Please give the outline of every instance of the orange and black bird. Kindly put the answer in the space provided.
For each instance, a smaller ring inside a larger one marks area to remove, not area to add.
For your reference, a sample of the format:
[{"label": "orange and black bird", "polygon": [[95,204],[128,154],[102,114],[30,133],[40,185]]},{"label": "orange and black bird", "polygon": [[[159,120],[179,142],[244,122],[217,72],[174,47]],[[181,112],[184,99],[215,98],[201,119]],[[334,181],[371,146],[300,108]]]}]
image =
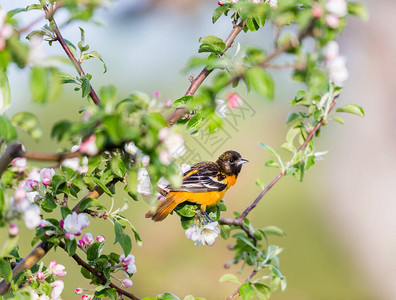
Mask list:
[{"label": "orange and black bird", "polygon": [[205,211],[207,206],[212,206],[216,204],[221,200],[228,189],[235,184],[238,176],[241,170],[242,164],[249,161],[242,158],[238,152],[230,150],[225,152],[218,158],[216,162],[200,162],[192,166],[191,169],[184,173],[182,185],[178,188],[172,188],[169,184],[164,190],[166,194],[165,199],[157,205],[155,209],[146,213],[145,217],[150,218],[156,222],[161,221],[167,217],[176,207],[179,204],[187,201],[201,205],[201,210]]}]

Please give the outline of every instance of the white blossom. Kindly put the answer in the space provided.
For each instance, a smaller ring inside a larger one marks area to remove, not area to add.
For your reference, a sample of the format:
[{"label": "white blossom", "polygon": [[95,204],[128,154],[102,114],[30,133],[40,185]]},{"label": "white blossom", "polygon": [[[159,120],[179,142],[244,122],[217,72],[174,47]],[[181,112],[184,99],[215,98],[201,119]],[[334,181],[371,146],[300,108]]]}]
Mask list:
[{"label": "white blossom", "polygon": [[133,143],[135,142],[129,142],[124,145],[124,150],[129,154],[134,155],[139,151],[141,150]]},{"label": "white blossom", "polygon": [[325,6],[326,10],[330,13],[338,17],[342,17],[346,16],[348,11],[347,2],[346,0],[328,0]]},{"label": "white blossom", "polygon": [[189,226],[185,233],[187,238],[192,240],[193,241],[195,245],[199,246],[200,245],[208,245],[210,246],[214,244],[215,240],[220,232],[221,231],[217,228],[218,222],[212,222],[203,225],[201,227],[195,224]]},{"label": "white blossom", "polygon": [[216,103],[216,107],[215,111],[218,116],[223,119],[227,118],[226,117],[225,112],[226,114],[227,108],[227,106],[224,100],[220,99],[216,99],[215,101]]},{"label": "white blossom", "polygon": [[168,151],[173,158],[178,158],[182,156],[186,153],[186,149],[184,145],[184,139],[182,135],[183,134],[176,133],[172,133],[165,139],[164,143],[168,149]]},{"label": "white blossom", "polygon": [[38,227],[40,225],[41,221],[40,212],[41,212],[39,207],[37,205],[31,204],[30,204],[24,212],[24,214],[25,224],[28,229],[34,229]]},{"label": "white blossom", "polygon": [[65,231],[73,235],[80,234],[83,228],[87,227],[90,223],[88,216],[84,213],[77,214],[76,212],[72,212],[74,213],[70,214],[65,218],[63,228]]},{"label": "white blossom", "polygon": [[145,168],[141,168],[138,170],[137,179],[137,192],[146,196],[150,194],[151,190],[151,183],[150,178],[148,172]]},{"label": "white blossom", "polygon": [[64,282],[61,280],[55,280],[55,281],[51,283],[52,289],[51,294],[51,298],[54,300],[60,299],[60,296],[64,288]]}]

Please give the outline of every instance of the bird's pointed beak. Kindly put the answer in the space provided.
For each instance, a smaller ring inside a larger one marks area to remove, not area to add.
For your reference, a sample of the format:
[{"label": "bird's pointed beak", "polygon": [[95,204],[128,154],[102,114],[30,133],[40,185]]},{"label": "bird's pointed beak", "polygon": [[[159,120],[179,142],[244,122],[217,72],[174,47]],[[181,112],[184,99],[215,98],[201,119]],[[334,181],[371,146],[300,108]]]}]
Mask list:
[{"label": "bird's pointed beak", "polygon": [[238,162],[238,165],[241,165],[250,161],[247,160],[242,158],[240,158]]}]

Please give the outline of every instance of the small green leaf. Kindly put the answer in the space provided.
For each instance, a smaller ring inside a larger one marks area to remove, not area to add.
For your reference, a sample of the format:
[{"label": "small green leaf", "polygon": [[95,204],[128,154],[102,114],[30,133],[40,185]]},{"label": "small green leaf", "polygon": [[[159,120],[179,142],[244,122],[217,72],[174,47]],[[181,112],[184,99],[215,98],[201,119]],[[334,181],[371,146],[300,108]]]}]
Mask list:
[{"label": "small green leaf", "polygon": [[0,68],[0,113],[5,111],[5,109],[9,106],[11,102],[10,91],[9,83],[7,75],[3,70],[4,69]]},{"label": "small green leaf", "polygon": [[223,14],[230,9],[228,7],[224,5],[221,5],[217,7],[214,11],[212,18],[212,22],[215,23],[221,16]]},{"label": "small green leaf", "polygon": [[334,117],[333,120],[343,125],[344,124],[344,120],[342,118],[338,117]]},{"label": "small green leaf", "polygon": [[367,9],[364,4],[356,2],[348,2],[348,10],[349,14],[354,15],[360,18],[365,21],[367,21],[369,18],[369,14]]},{"label": "small green leaf", "polygon": [[221,229],[220,234],[223,239],[227,240],[229,238],[231,230],[231,227],[230,226],[225,224],[226,225],[221,225],[220,227]]},{"label": "small green leaf", "polygon": [[89,77],[85,77],[82,82],[81,89],[82,87],[82,96],[83,98],[87,96],[91,93],[91,89],[90,82],[88,78]]},{"label": "small green leaf", "polygon": [[256,67],[257,68],[252,68],[247,70],[245,74],[245,78],[248,88],[252,88],[253,89],[260,94],[269,99],[272,99],[274,95],[274,83],[272,78],[270,74],[260,68]]},{"label": "small green leaf", "polygon": [[19,112],[13,116],[11,120],[14,125],[17,126],[32,136],[36,141],[40,139],[42,135],[42,131],[41,126],[37,117],[33,114],[29,112]]},{"label": "small green leaf", "polygon": [[69,256],[73,256],[75,253],[77,248],[77,244],[76,240],[72,240],[66,239],[65,241],[66,249],[67,253],[68,251]]},{"label": "small green leaf", "polygon": [[288,114],[285,124],[286,122],[286,126],[290,126],[292,124],[297,120],[301,117],[300,116],[299,114],[294,112],[290,112],[289,115]]},{"label": "small green leaf", "polygon": [[239,279],[233,274],[227,273],[229,274],[226,274],[222,275],[220,279],[219,280],[220,283],[227,282],[231,282],[240,283]]},{"label": "small green leaf", "polygon": [[86,176],[90,179],[96,184],[100,186],[106,194],[108,194],[111,198],[113,194],[111,192],[102,181],[97,178],[93,176]]},{"label": "small green leaf", "polygon": [[84,60],[86,60],[91,58],[95,58],[98,59],[103,63],[104,69],[104,73],[108,72],[107,71],[107,67],[105,63],[100,54],[96,51],[92,51],[87,53],[83,55]]},{"label": "small green leaf", "polygon": [[83,200],[82,201],[79,206],[79,211],[83,211],[88,208],[93,207],[98,207],[103,208],[103,206],[98,199],[87,198]]},{"label": "small green leaf", "polygon": [[93,261],[99,257],[104,245],[104,243],[95,242],[95,243],[91,245],[89,249],[87,251],[87,259],[91,261]]},{"label": "small green leaf", "polygon": [[364,117],[365,115],[363,108],[358,105],[354,104],[348,104],[344,106],[336,109],[337,112],[342,112],[351,113],[359,116]]},{"label": "small green leaf", "polygon": [[189,95],[185,96],[184,96],[178,99],[173,103],[173,107],[175,108],[187,106],[186,105],[193,100],[193,96]]},{"label": "small green leaf", "polygon": [[0,115],[0,141],[4,141],[7,143],[8,143],[17,139],[17,134],[16,130],[10,121],[7,117],[7,116],[3,114],[4,115]]},{"label": "small green leaf", "polygon": [[114,227],[116,238],[115,243],[118,242],[121,246],[124,252],[125,256],[127,256],[130,252],[132,248],[132,245],[131,240],[129,236],[123,232],[123,228],[121,224],[117,221],[115,219],[115,223]]},{"label": "small green leaf", "polygon": [[255,295],[255,291],[253,287],[252,287],[250,283],[246,282],[247,283],[243,283],[240,287],[239,292],[243,300],[251,300]]},{"label": "small green leaf", "polygon": [[4,278],[7,283],[11,281],[12,277],[12,269],[9,263],[5,260],[1,258],[0,259],[0,275]]},{"label": "small green leaf", "polygon": [[286,234],[283,230],[275,226],[268,226],[259,230],[261,232],[265,232],[265,234],[270,235],[285,236]]},{"label": "small green leaf", "polygon": [[191,133],[192,132],[194,132],[198,130],[202,127],[203,121],[203,120],[200,113],[196,113],[188,122],[186,128],[187,131]]},{"label": "small green leaf", "polygon": [[213,52],[211,51],[206,51],[208,50],[207,48],[211,49],[215,52],[222,53],[225,49],[225,44],[222,39],[219,38],[215,36],[205,36],[207,37],[200,38],[199,42],[201,42],[200,49],[198,52]]}]

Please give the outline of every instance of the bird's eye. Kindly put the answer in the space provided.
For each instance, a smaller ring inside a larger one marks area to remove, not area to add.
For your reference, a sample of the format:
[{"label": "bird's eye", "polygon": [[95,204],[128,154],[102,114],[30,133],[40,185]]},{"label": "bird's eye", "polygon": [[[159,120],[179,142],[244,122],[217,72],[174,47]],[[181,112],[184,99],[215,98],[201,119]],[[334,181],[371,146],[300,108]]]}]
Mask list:
[{"label": "bird's eye", "polygon": [[231,158],[229,161],[230,163],[234,163],[234,159]]}]

